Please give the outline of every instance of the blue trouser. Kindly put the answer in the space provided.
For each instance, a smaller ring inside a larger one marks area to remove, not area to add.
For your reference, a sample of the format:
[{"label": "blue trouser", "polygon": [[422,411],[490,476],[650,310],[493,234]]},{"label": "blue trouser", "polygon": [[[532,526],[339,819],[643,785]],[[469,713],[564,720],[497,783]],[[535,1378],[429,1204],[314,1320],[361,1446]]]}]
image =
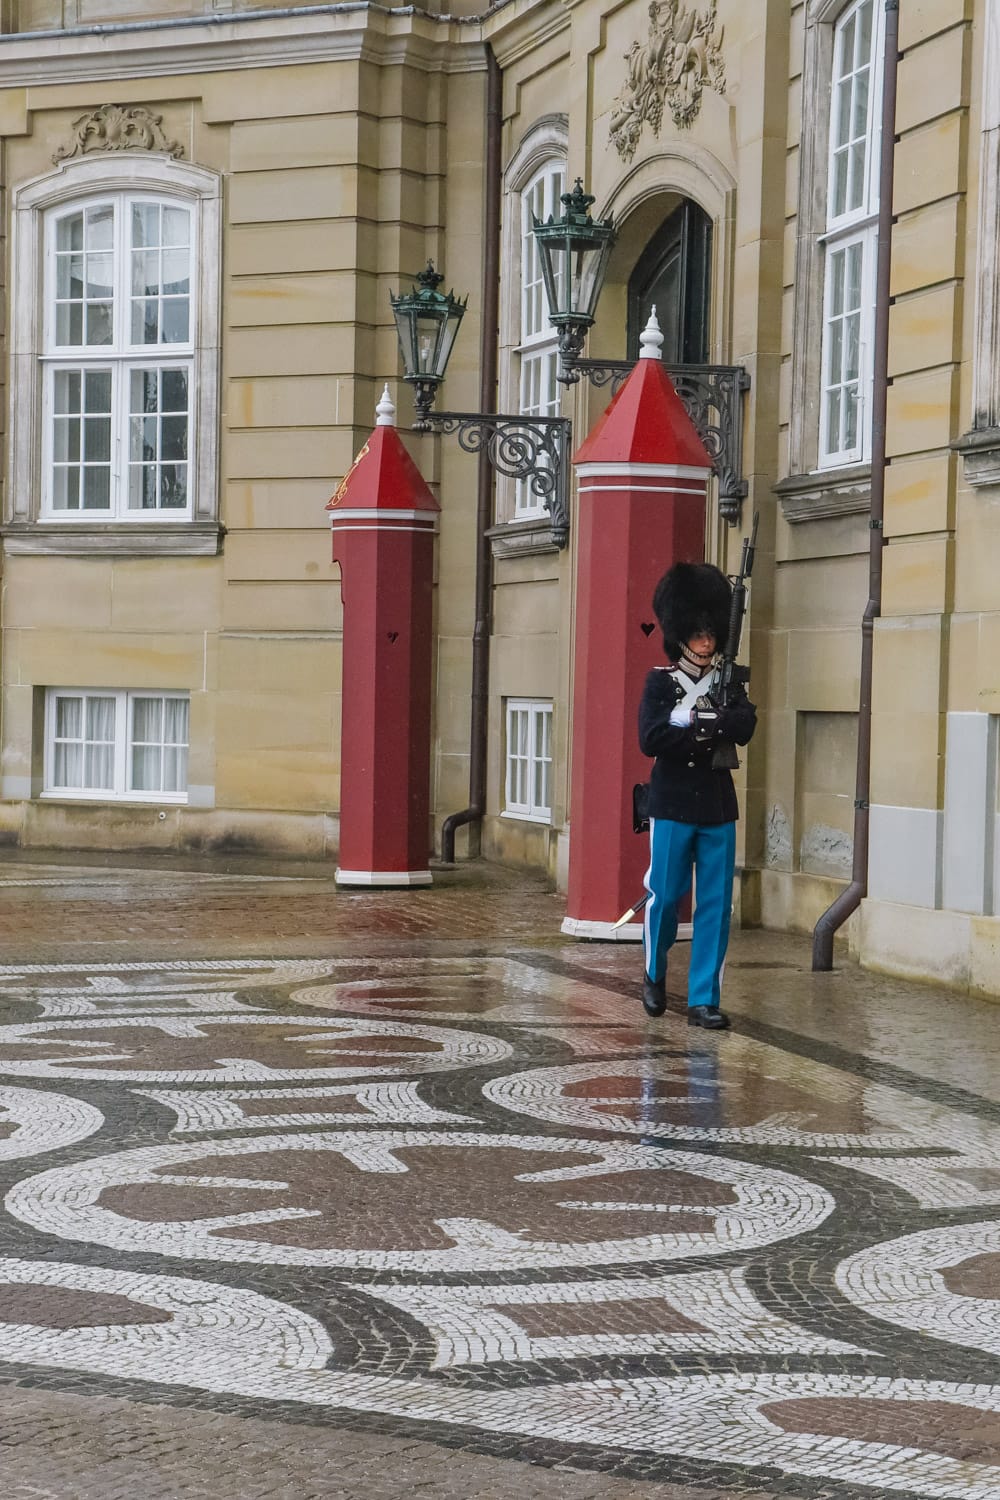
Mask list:
[{"label": "blue trouser", "polygon": [[729,939],[735,857],[735,822],[713,825],[687,824],[664,819],[650,819],[650,865],[644,881],[650,896],[644,912],[644,946],[646,974],[656,982],[665,978],[668,952],[677,936],[679,902],[692,888],[692,872],[696,872],[697,883],[688,984],[688,1006],[719,1006],[721,975]]}]

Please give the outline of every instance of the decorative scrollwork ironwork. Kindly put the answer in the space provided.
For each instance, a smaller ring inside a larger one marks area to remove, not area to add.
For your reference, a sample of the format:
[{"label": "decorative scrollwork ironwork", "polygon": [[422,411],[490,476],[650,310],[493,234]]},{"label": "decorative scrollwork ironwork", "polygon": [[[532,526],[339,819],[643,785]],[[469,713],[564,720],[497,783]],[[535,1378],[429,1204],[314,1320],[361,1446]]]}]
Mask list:
[{"label": "decorative scrollwork ironwork", "polygon": [[[664,366],[705,447],[718,481],[720,516],[730,524],[736,524],[740,517],[741,503],[748,493],[748,484],[742,473],[742,395],[750,386],[750,377],[742,366],[669,364]],[[610,386],[612,395],[616,393],[634,367],[632,362],[581,359],[573,366],[596,387]]]},{"label": "decorative scrollwork ironwork", "polygon": [[457,433],[460,446],[468,453],[485,453],[493,469],[504,476],[526,482],[531,490],[543,503],[551,518],[553,543],[560,548],[567,546],[569,531],[568,465],[570,421],[561,417],[529,417],[506,414],[481,414],[429,411],[426,420],[432,429],[446,434]]}]

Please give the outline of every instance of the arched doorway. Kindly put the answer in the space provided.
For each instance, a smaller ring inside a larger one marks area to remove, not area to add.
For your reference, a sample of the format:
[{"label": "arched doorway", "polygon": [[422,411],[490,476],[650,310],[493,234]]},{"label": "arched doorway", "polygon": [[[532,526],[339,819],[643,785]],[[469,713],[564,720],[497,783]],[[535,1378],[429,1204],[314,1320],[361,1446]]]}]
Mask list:
[{"label": "arched doorway", "polygon": [[632,361],[639,355],[639,337],[648,320],[651,305],[655,305],[664,340],[663,357],[666,363],[705,363],[708,357],[709,337],[710,272],[712,223],[708,216],[693,200],[685,199],[675,208],[648,242],[629,279],[627,294],[627,357]]}]

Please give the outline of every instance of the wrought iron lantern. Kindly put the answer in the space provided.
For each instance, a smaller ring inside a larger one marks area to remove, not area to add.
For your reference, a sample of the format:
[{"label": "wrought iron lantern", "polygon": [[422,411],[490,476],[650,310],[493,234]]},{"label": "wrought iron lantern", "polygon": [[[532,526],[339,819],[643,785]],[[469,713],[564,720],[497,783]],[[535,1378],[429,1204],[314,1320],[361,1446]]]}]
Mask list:
[{"label": "wrought iron lantern", "polygon": [[533,232],[538,249],[541,273],[548,302],[550,324],[557,328],[560,357],[559,379],[569,385],[581,378],[574,367],[589,329],[593,325],[610,255],[617,233],[612,217],[594,222],[589,211],[596,198],[584,191],[581,177],[577,178],[573,191],[560,196],[565,210],[561,218],[542,221],[533,215]]},{"label": "wrought iron lantern", "polygon": [[416,276],[412,292],[390,297],[404,368],[404,379],[413,386],[416,415],[414,426],[417,430],[429,430],[430,424],[428,416],[439,385],[444,378],[449,358],[468,300],[456,298],[453,292],[445,294],[437,290],[444,278],[429,260],[426,268]]}]

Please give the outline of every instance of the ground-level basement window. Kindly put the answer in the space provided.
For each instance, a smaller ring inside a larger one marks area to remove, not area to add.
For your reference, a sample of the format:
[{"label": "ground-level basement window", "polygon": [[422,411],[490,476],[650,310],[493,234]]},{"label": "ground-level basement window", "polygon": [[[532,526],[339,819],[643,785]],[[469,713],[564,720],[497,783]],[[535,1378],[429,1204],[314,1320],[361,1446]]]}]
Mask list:
[{"label": "ground-level basement window", "polygon": [[187,773],[189,738],[189,698],[188,694],[52,688],[46,692],[44,794],[55,796],[179,803],[187,800]]},{"label": "ground-level basement window", "polygon": [[506,754],[505,815],[545,823],[551,822],[552,721],[552,703],[544,700],[511,700],[506,705]]}]

